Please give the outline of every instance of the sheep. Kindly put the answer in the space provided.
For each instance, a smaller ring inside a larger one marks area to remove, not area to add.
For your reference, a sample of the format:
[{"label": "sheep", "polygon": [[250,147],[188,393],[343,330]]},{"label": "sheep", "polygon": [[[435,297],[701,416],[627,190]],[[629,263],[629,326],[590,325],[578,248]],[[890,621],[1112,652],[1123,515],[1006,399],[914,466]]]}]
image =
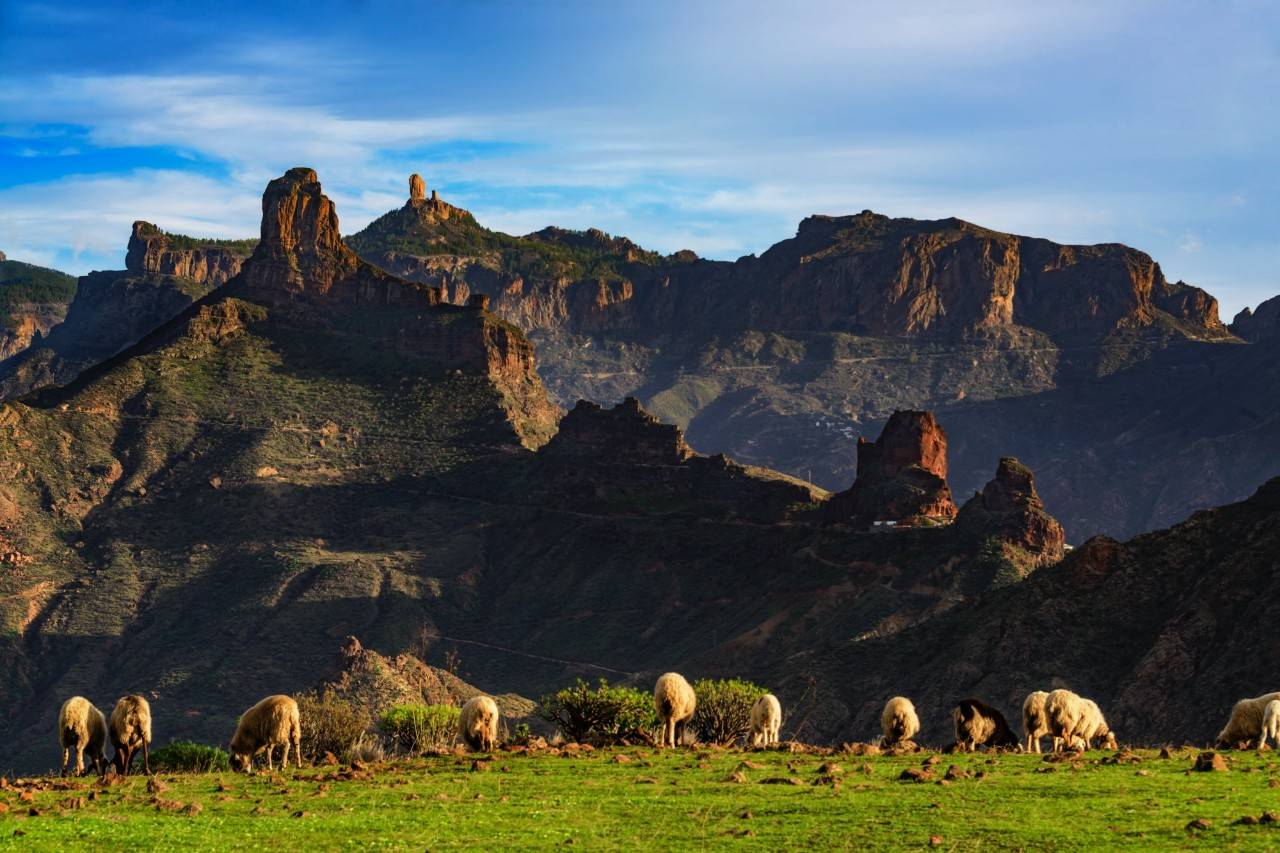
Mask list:
[{"label": "sheep", "polygon": [[1243,699],[1236,702],[1226,725],[1216,737],[1216,748],[1231,748],[1243,741],[1250,741],[1262,737],[1265,709],[1272,701],[1280,699],[1280,692],[1273,692],[1250,699]]},{"label": "sheep", "polygon": [[292,744],[295,757],[295,766],[301,768],[300,731],[300,716],[297,702],[289,696],[273,695],[263,699],[245,712],[241,717],[231,741],[229,750],[232,767],[238,771],[251,772],[254,757],[265,750],[268,768],[273,772],[273,751],[276,746],[282,747],[282,767],[287,770],[290,748]]},{"label": "sheep", "polygon": [[782,717],[782,710],[779,700],[772,694],[766,694],[758,699],[752,706],[750,714],[750,742],[752,746],[767,746],[778,743],[779,733]]},{"label": "sheep", "polygon": [[459,736],[472,751],[492,751],[497,741],[500,715],[496,702],[488,695],[479,695],[471,698],[464,705],[459,716]]},{"label": "sheep", "polygon": [[151,714],[149,704],[144,697],[137,695],[127,695],[117,701],[109,720],[109,736],[115,752],[113,760],[118,774],[127,776],[137,749],[142,748],[145,774],[151,775],[149,764],[149,746],[152,739]]},{"label": "sheep", "polygon": [[65,777],[71,752],[75,752],[76,774],[81,776],[85,771],[84,756],[86,752],[98,774],[103,776],[106,762],[104,751],[107,735],[107,727],[104,715],[88,700],[80,696],[73,696],[61,706],[58,723],[59,744],[62,752],[61,776]]},{"label": "sheep", "polygon": [[892,746],[912,739],[920,731],[920,723],[914,706],[910,700],[904,697],[898,696],[888,700],[882,712],[881,719],[884,746]]},{"label": "sheep", "polygon": [[661,746],[675,748],[684,738],[685,728],[694,715],[697,702],[695,691],[685,678],[676,672],[664,673],[657,681],[654,690],[654,705],[663,728]]},{"label": "sheep", "polygon": [[1266,744],[1268,737],[1280,747],[1280,700],[1272,700],[1265,705],[1262,728],[1257,747],[1261,750]]},{"label": "sheep", "polygon": [[[1049,694],[1045,706],[1051,734],[1056,738],[1060,738],[1067,748],[1087,750],[1094,739],[1103,738],[1106,747],[1116,749],[1116,739],[1096,703],[1065,689],[1058,689]],[[1055,752],[1060,746],[1055,743]]]},{"label": "sheep", "polygon": [[[1023,728],[1026,739],[1026,752],[1041,753],[1041,740],[1043,736],[1051,734],[1045,706],[1049,694],[1045,691],[1034,691],[1027,696],[1022,707]],[[1053,752],[1059,751],[1060,738],[1054,737],[1052,747]]]},{"label": "sheep", "polygon": [[960,701],[953,711],[957,744],[965,751],[973,752],[979,744],[989,747],[1017,747],[1020,741],[1009,726],[1003,714],[996,709],[977,699],[969,698]]}]

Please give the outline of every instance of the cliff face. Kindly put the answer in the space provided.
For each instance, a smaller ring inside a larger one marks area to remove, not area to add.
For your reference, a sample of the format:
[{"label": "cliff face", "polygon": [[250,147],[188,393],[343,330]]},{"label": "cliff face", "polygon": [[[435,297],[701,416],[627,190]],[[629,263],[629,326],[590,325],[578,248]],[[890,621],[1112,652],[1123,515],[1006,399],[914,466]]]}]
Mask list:
[{"label": "cliff face", "polygon": [[140,220],[134,223],[126,255],[126,268],[136,275],[155,274],[184,278],[201,285],[207,285],[210,289],[218,287],[237,274],[247,254],[243,241],[234,246],[224,246],[212,242],[188,246],[176,245],[192,242],[190,238],[166,234],[154,225]]},{"label": "cliff face", "polygon": [[962,506],[956,518],[956,526],[983,542],[993,560],[1005,565],[992,565],[995,572],[1003,572],[1003,577],[994,577],[988,582],[1007,583],[1025,576],[1035,569],[1061,560],[1065,552],[1065,535],[1061,524],[1047,512],[1034,484],[1034,476],[1030,469],[1014,458],[1004,457],[1000,461],[994,478]]},{"label": "cliff face", "polygon": [[891,417],[874,443],[860,437],[857,445],[858,459],[856,480],[849,489],[834,496],[825,509],[827,522],[848,524],[864,529],[885,521],[901,524],[915,524],[930,521],[949,521],[956,516],[956,508],[947,484],[946,435],[931,412],[899,411]]}]

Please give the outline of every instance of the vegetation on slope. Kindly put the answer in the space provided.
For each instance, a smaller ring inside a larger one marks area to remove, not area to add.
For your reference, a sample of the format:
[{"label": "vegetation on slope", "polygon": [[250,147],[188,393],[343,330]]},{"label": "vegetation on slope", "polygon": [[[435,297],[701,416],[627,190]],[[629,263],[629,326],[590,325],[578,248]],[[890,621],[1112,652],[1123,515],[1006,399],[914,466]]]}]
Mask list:
[{"label": "vegetation on slope", "polygon": [[13,323],[15,310],[32,305],[57,305],[62,312],[74,296],[77,282],[76,278],[59,271],[12,260],[0,261],[0,320],[8,326]]}]

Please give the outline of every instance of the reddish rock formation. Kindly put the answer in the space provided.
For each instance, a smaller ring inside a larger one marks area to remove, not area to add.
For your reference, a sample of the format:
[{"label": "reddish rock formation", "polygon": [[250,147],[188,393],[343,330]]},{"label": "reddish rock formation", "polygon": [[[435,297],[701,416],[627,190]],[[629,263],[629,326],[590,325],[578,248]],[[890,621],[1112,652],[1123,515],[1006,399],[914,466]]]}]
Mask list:
[{"label": "reddish rock formation", "polygon": [[341,240],[337,211],[322,190],[314,169],[295,168],[269,183],[264,195],[261,239],[239,278],[231,286],[236,294],[289,313],[296,323],[330,325],[338,315],[357,308],[379,311],[379,324],[368,332],[377,343],[391,345],[401,355],[446,365],[451,369],[486,374],[506,401],[512,424],[528,446],[540,446],[552,432],[559,410],[550,403],[535,370],[533,347],[520,330],[484,311],[442,304],[440,289],[402,280],[359,259]]},{"label": "reddish rock formation", "polygon": [[955,524],[983,539],[990,540],[993,536],[1003,545],[1014,546],[1018,551],[1005,553],[1021,572],[1059,560],[1064,555],[1065,537],[1062,526],[1046,512],[1042,501],[1035,489],[1033,472],[1016,459],[1006,456],[1000,460],[995,477],[960,509]]},{"label": "reddish rock formation", "polygon": [[862,528],[871,527],[875,521],[914,523],[927,519],[947,521],[955,517],[957,511],[947,484],[946,435],[931,412],[901,411],[894,412],[875,443],[859,437],[856,480],[850,489],[834,496],[825,509],[826,521],[834,523],[847,523]]},{"label": "reddish rock formation", "polygon": [[413,173],[409,179],[410,201],[421,201],[425,199],[425,195],[426,187],[425,182],[419,174]]},{"label": "reddish rock formation", "polygon": [[200,245],[190,248],[178,248],[173,245],[175,240],[154,225],[143,221],[135,221],[126,256],[126,269],[136,274],[152,273],[180,277],[213,287],[221,286],[239,272],[247,253],[216,244]]},{"label": "reddish rock formation", "polygon": [[1253,342],[1272,337],[1280,336],[1280,295],[1261,302],[1254,311],[1247,307],[1237,314],[1230,326],[1230,331],[1242,339]]}]

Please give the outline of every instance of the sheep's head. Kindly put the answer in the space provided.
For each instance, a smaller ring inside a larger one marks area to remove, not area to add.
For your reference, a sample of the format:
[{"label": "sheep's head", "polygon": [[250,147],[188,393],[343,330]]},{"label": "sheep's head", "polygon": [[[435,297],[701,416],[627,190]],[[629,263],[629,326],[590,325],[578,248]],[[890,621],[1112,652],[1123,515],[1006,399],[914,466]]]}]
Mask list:
[{"label": "sheep's head", "polygon": [[1114,733],[1109,730],[1104,735],[1106,748],[1114,750],[1118,749],[1118,745]]},{"label": "sheep's head", "polygon": [[251,769],[251,756],[233,751],[229,753],[229,760],[231,768],[238,772],[243,772],[248,773]]}]

